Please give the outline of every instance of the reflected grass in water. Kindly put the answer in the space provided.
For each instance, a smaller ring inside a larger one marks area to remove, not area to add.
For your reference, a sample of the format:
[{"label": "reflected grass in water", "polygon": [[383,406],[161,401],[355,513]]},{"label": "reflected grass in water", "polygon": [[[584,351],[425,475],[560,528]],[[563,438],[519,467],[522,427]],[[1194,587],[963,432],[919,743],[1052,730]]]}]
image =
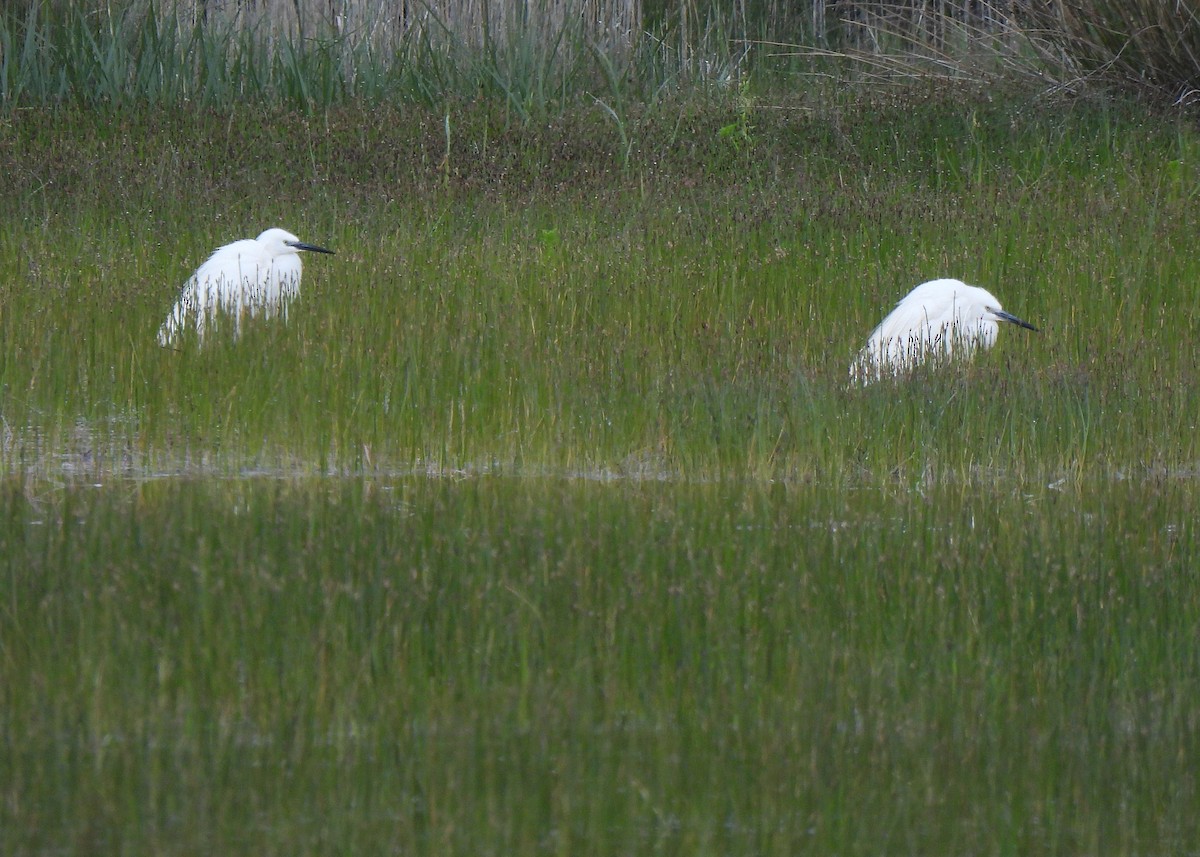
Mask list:
[{"label": "reflected grass in water", "polygon": [[127,851],[303,854],[339,848],[378,853],[774,853],[914,850],[923,853],[1178,853],[1195,839],[1200,586],[1196,579],[1198,498],[1189,483],[1102,484],[1089,491],[888,491],[752,484],[690,485],[489,478],[385,481],[176,480],[44,492],[7,484],[0,519],[4,804],[0,843],[5,853]]}]

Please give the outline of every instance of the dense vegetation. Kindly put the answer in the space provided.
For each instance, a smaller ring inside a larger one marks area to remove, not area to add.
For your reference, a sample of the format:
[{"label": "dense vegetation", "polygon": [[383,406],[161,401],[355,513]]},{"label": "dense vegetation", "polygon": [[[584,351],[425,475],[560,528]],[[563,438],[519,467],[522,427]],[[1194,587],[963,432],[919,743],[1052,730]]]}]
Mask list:
[{"label": "dense vegetation", "polygon": [[[317,115],[253,110],[128,113],[119,124],[87,112],[26,113],[0,133],[9,217],[4,223],[4,386],[8,468],[37,474],[72,450],[103,471],[119,461],[137,473],[260,467],[310,471],[512,468],[522,472],[640,470],[705,477],[722,473],[883,480],[1004,472],[1045,481],[1137,471],[1188,471],[1195,461],[1196,318],[1186,309],[1197,262],[1184,251],[1194,234],[1195,136],[1186,125],[1140,120],[1134,109],[1081,100],[1046,110],[1034,96],[908,88],[903,94],[716,93],[629,111],[621,124],[593,105],[539,125],[516,125],[496,106],[464,104],[438,116],[415,108],[334,108]],[[1045,327],[1043,336],[1005,330],[999,349],[974,365],[924,379],[925,395],[898,398],[890,388],[849,394],[846,365],[884,310],[917,281],[947,273],[989,286],[1014,310]],[[152,337],[192,266],[215,245],[277,223],[340,251],[338,257],[310,260],[305,293],[287,328],[269,325],[227,348],[163,352]]]},{"label": "dense vegetation", "polygon": [[492,4],[445,0],[425,4],[259,0],[217,4],[204,0],[113,0],[85,3],[26,0],[0,8],[0,108],[76,103],[103,108],[197,104],[227,106],[252,100],[310,109],[357,101],[415,103],[438,109],[447,101],[482,97],[501,103],[523,121],[543,117],[583,101],[654,103],[664,96],[796,71],[844,73],[843,60],[867,78],[968,79],[993,83],[1020,78],[1048,88],[1073,90],[1114,84],[1157,99],[1190,103],[1200,86],[1200,28],[1193,3],[1176,0],[1013,0],[923,0],[903,3],[814,0],[805,4],[613,0],[521,0]]}]

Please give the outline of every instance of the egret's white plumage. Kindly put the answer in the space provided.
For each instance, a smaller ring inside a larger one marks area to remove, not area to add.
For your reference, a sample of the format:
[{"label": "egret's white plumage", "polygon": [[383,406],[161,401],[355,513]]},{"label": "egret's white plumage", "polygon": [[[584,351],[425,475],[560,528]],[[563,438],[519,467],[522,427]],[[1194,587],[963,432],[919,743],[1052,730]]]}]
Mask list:
[{"label": "egret's white plumage", "polygon": [[902,374],[925,362],[971,357],[976,350],[991,348],[995,343],[1000,321],[1009,322],[1030,330],[1038,330],[1034,326],[1004,311],[996,298],[986,290],[955,279],[937,279],[919,285],[900,301],[895,308],[872,333],[850,368],[851,380],[865,385],[886,376]]},{"label": "egret's white plumage", "polygon": [[202,340],[210,323],[217,317],[229,318],[238,333],[243,315],[271,317],[277,313],[286,317],[288,303],[298,294],[302,270],[300,251],[330,253],[334,251],[301,242],[296,236],[282,229],[272,227],[255,238],[236,241],[219,248],[201,265],[187,282],[171,313],[158,332],[159,343],[165,346],[174,344],[188,325],[194,325],[198,339]]}]

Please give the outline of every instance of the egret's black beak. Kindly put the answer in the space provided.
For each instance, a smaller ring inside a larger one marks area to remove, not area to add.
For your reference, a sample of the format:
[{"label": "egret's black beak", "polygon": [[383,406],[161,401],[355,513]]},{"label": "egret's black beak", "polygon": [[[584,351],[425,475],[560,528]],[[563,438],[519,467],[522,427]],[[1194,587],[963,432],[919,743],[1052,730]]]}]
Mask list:
[{"label": "egret's black beak", "polygon": [[1001,310],[992,310],[993,314],[999,319],[1016,325],[1035,332],[1039,332],[1039,329],[1031,324],[1011,314]]},{"label": "egret's black beak", "polygon": [[291,246],[298,250],[323,253],[328,254],[334,254],[335,251],[298,241],[296,242],[286,242]]}]

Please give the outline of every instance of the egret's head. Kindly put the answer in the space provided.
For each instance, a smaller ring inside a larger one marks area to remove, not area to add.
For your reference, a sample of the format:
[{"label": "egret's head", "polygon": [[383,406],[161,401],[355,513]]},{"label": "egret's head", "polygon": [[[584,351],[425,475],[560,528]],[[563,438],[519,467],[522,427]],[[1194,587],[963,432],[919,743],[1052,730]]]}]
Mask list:
[{"label": "egret's head", "polygon": [[280,228],[273,228],[265,231],[258,236],[257,240],[267,251],[272,257],[293,254],[297,254],[301,251],[308,251],[332,254],[334,251],[317,246],[301,242],[297,236]]}]

